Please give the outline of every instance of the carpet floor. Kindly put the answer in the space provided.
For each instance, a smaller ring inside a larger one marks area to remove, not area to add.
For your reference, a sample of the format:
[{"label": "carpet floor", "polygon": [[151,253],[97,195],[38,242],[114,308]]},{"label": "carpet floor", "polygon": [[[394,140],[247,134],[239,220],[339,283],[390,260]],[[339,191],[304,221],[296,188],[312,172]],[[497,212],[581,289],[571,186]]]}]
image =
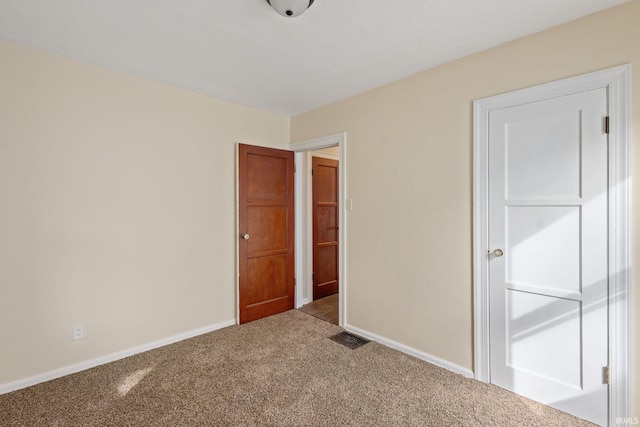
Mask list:
[{"label": "carpet floor", "polygon": [[227,328],[21,390],[0,396],[0,426],[442,426],[575,426],[591,424],[491,385],[472,380],[373,342],[351,350],[327,338],[343,330],[339,327],[294,310],[247,324]]}]

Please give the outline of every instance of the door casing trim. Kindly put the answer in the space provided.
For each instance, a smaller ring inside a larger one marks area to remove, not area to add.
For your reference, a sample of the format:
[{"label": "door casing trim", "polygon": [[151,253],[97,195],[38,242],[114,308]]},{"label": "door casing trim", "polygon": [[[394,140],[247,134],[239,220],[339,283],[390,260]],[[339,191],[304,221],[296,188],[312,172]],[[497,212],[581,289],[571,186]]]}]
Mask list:
[{"label": "door casing trim", "polygon": [[310,164],[308,152],[337,145],[339,149],[339,197],[340,203],[338,252],[339,250],[339,284],[340,288],[339,297],[339,325],[344,326],[346,317],[346,303],[347,293],[346,270],[346,205],[345,201],[346,193],[346,133],[344,132],[309,140],[289,144],[289,149],[294,151],[296,168],[295,181],[295,207],[296,229],[295,243],[296,251],[296,276],[295,305],[297,309],[306,302],[303,293],[304,289],[312,292],[311,273],[308,261],[312,249],[310,245],[305,244],[305,236],[309,234],[309,229],[305,228],[303,218],[308,197],[312,196],[309,190],[310,184]]},{"label": "door casing trim", "polygon": [[626,64],[608,69],[474,101],[473,146],[474,151],[473,194],[473,267],[474,295],[474,366],[475,378],[484,382],[490,382],[489,315],[490,317],[488,278],[488,161],[488,120],[490,111],[513,106],[605,87],[607,91],[610,122],[608,171],[609,179],[609,261],[609,317],[608,334],[610,382],[609,393],[609,422],[614,426],[616,417],[630,417],[630,373],[631,349],[630,342],[631,266],[630,225],[631,195],[630,143],[631,139],[631,64]]}]

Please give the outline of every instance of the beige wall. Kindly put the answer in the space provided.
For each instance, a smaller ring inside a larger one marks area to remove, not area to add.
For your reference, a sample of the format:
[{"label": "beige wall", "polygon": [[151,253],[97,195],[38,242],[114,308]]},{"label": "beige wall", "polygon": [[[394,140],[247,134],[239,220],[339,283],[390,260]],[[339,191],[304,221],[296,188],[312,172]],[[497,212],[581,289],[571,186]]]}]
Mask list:
[{"label": "beige wall", "polygon": [[[299,116],[292,118],[292,141],[296,142],[342,131],[347,131],[347,197],[353,198],[353,211],[347,214],[347,256],[348,262],[347,323],[396,341],[468,369],[473,369],[472,272],[472,105],[473,100],[626,63],[633,63],[633,100],[636,107],[640,106],[640,1],[635,0],[630,3],[451,63]],[[640,151],[634,148],[632,162],[635,175],[633,186],[633,247],[635,272],[633,276],[633,326],[638,325],[640,295],[637,291],[640,263]],[[634,417],[640,415],[640,329],[634,326],[632,342],[634,355],[632,384]],[[640,107],[633,112],[633,135],[640,135]]]},{"label": "beige wall", "polygon": [[[240,142],[284,148],[288,146],[290,118],[276,116],[0,41],[0,259],[0,385],[196,329],[235,320],[235,142]],[[86,340],[71,341],[72,324],[84,322]]]},{"label": "beige wall", "polygon": [[326,155],[338,157],[339,155],[339,147],[337,146],[333,146],[335,147],[330,147],[318,150],[313,151],[311,155],[316,154],[321,155],[326,154]]}]

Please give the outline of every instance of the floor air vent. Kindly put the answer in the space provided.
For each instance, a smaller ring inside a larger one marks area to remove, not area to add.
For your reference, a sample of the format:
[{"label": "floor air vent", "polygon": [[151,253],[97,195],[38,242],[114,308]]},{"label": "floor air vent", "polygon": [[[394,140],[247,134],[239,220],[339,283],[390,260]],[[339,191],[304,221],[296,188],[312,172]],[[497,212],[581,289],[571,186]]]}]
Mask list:
[{"label": "floor air vent", "polygon": [[369,340],[363,338],[353,334],[346,332],[342,332],[338,334],[328,338],[351,349],[355,349],[366,344],[370,342]]}]

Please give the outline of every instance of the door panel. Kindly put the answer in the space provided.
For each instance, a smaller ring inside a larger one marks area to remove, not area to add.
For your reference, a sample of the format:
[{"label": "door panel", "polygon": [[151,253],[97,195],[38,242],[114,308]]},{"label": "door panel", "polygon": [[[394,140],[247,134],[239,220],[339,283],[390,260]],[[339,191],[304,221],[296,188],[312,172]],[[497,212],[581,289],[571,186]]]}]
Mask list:
[{"label": "door panel", "polygon": [[336,206],[317,205],[315,213],[317,229],[316,229],[318,234],[317,241],[319,244],[328,242],[332,243],[338,241],[338,233],[336,213]]},{"label": "door panel", "polygon": [[270,200],[282,202],[286,202],[288,198],[288,194],[287,181],[288,177],[286,173],[288,165],[288,158],[266,154],[265,149],[260,149],[255,152],[247,152],[245,155],[247,179],[247,199],[253,201],[265,201]]},{"label": "door panel", "polygon": [[[287,251],[287,223],[288,219],[286,206],[247,206],[247,226],[242,229],[246,229],[250,237],[247,248],[250,257],[254,257],[269,251]],[[264,232],[264,230],[269,230],[269,232]]]},{"label": "door panel", "polygon": [[[249,258],[248,263],[247,305],[251,307],[266,301],[270,302],[287,295],[287,281],[282,279],[286,277],[287,258],[286,255],[274,255],[270,256],[266,256]],[[265,283],[272,284],[266,287]]]},{"label": "door panel", "polygon": [[510,206],[508,212],[506,228],[509,232],[505,245],[508,255],[506,282],[551,289],[557,292],[578,293],[581,288],[580,277],[580,207],[574,206]]},{"label": "door panel", "polygon": [[607,194],[608,190],[607,151],[608,140],[603,125],[607,113],[606,90],[599,89],[494,111],[489,116],[489,239],[491,249],[504,249],[504,255],[490,253],[489,273],[490,295],[490,365],[492,383],[599,424],[607,423],[608,386],[603,381],[604,367],[608,366],[607,311],[608,286],[607,253]]},{"label": "door panel", "polygon": [[338,198],[338,168],[339,162],[335,160],[313,157],[312,162],[313,184],[313,269],[314,273],[313,292],[313,300],[320,298],[339,292],[338,273],[338,211],[339,207]]},{"label": "door panel", "polygon": [[[516,371],[530,374],[578,389],[582,386],[580,364],[572,363],[580,358],[580,301],[560,299],[544,295],[521,292],[507,288],[507,317],[512,327],[507,330],[507,366]],[[532,329],[526,327],[528,317],[536,318],[543,311],[547,319],[563,319],[552,327],[539,327]],[[545,357],[541,357],[540,349],[546,349]]]},{"label": "door panel", "polygon": [[320,246],[316,248],[316,268],[314,271],[315,279],[317,283],[325,284],[329,284],[336,281],[337,261],[337,246],[333,245],[329,245],[327,246]]},{"label": "door panel", "polygon": [[294,181],[293,152],[239,144],[239,276],[239,291],[240,323],[244,323],[294,308]]},{"label": "door panel", "polygon": [[[581,111],[570,111],[547,115],[508,123],[508,140],[517,142],[509,145],[506,151],[507,196],[510,200],[544,198],[580,198],[580,123]],[[539,169],[540,161],[544,166],[544,170]],[[562,145],[556,142],[563,141]]]}]

